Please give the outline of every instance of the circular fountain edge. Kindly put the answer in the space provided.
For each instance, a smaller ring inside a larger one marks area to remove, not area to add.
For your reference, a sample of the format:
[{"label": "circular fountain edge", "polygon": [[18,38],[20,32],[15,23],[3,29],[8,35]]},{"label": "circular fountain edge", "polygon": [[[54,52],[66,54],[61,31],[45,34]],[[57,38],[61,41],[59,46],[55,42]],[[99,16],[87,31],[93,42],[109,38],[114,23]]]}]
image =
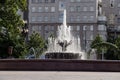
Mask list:
[{"label": "circular fountain edge", "polygon": [[48,59],[79,59],[81,57],[80,53],[66,52],[49,52],[45,54],[45,58]]}]

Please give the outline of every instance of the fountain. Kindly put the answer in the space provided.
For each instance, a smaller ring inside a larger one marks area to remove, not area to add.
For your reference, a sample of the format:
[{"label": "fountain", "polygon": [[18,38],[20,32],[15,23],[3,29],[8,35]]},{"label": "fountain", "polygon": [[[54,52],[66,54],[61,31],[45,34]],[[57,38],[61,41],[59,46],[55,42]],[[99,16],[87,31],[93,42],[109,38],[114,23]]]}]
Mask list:
[{"label": "fountain", "polygon": [[29,55],[28,53],[25,57],[25,59],[35,59],[36,57],[36,52],[34,48],[32,46],[29,50]]},{"label": "fountain", "polygon": [[58,26],[57,36],[56,38],[54,37],[49,37],[48,40],[48,49],[46,53],[45,54],[45,58],[50,59],[85,59],[84,53],[81,51],[80,38],[79,36],[73,36],[71,32],[71,26],[67,26],[66,21],[66,10],[64,10],[63,23],[61,26]]}]

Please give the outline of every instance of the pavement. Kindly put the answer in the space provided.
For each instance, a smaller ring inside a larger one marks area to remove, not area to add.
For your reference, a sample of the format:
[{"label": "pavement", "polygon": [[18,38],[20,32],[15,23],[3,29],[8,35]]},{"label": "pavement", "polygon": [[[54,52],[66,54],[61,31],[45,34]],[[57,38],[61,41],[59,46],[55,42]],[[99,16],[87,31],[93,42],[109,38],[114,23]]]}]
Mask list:
[{"label": "pavement", "polygon": [[120,80],[120,72],[78,72],[70,71],[66,72],[62,71],[0,71],[0,80]]}]

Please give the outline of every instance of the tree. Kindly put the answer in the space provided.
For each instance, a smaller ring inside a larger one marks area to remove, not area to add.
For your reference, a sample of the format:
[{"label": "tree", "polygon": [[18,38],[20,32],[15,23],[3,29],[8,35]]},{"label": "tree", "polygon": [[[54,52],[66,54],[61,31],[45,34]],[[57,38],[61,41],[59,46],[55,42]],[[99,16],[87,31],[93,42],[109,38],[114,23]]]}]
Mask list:
[{"label": "tree", "polygon": [[[120,48],[117,46],[120,46],[120,38],[116,39],[116,44],[114,44],[110,42],[106,42],[102,41],[100,37],[98,35],[95,40],[92,42],[91,47],[97,49],[97,53],[101,53],[103,52],[101,51],[106,51],[104,52],[105,54],[104,55],[106,59],[118,59],[119,56],[120,58],[120,55],[116,53],[120,53],[118,52]],[[98,51],[99,49],[99,52]]]},{"label": "tree", "polygon": [[30,37],[30,39],[28,43],[29,50],[30,48],[34,48],[36,53],[36,55],[34,56],[39,57],[39,55],[41,55],[43,53],[45,45],[45,41],[43,39],[40,35],[41,34],[37,33],[33,32],[33,33]]},{"label": "tree", "polygon": [[98,34],[94,40],[92,42],[90,46],[92,48],[98,49],[97,50],[97,58],[100,59],[100,55],[102,52],[102,47],[98,46],[94,46],[99,43],[100,43],[104,42],[103,41],[99,34]]},{"label": "tree", "polygon": [[115,60],[120,60],[120,36],[119,36],[115,39],[114,40],[112,43],[114,43],[117,47],[118,49],[116,51],[112,48],[111,48],[108,50],[106,56],[105,54],[106,58],[106,59]]},{"label": "tree", "polygon": [[118,50],[116,54],[115,55],[117,58],[118,59],[120,60],[120,35],[115,41],[115,43],[118,48]]},{"label": "tree", "polygon": [[6,57],[8,56],[8,52],[7,51],[9,50],[7,50],[9,46],[13,46],[13,56],[18,58],[20,56],[25,52],[25,46],[24,39],[22,37],[20,29],[22,29],[23,26],[24,28],[24,24],[22,19],[20,15],[17,14],[18,10],[22,10],[22,11],[26,9],[26,0],[0,0],[0,57]]}]

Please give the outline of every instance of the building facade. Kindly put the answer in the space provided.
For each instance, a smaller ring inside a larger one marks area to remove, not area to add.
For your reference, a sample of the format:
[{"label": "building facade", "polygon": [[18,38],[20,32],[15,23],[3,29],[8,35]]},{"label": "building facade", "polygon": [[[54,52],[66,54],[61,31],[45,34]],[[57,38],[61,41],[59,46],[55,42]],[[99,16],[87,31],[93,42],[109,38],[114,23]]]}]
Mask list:
[{"label": "building facade", "polygon": [[52,34],[56,36],[57,32],[57,27],[62,24],[63,16],[63,9],[66,9],[67,13],[67,25],[72,27],[71,28],[71,29],[73,36],[80,36],[81,42],[81,46],[82,50],[88,51],[90,49],[90,45],[92,41],[93,41],[97,34],[100,34],[105,40],[106,30],[105,26],[101,25],[99,25],[98,20],[98,14],[99,0],[28,0],[28,19],[29,33],[29,37],[34,31],[39,33],[46,39]]},{"label": "building facade", "polygon": [[107,17],[107,29],[108,37],[111,37],[111,39],[115,39],[116,37],[120,35],[120,0],[103,0],[102,3],[103,10],[103,14]]}]

